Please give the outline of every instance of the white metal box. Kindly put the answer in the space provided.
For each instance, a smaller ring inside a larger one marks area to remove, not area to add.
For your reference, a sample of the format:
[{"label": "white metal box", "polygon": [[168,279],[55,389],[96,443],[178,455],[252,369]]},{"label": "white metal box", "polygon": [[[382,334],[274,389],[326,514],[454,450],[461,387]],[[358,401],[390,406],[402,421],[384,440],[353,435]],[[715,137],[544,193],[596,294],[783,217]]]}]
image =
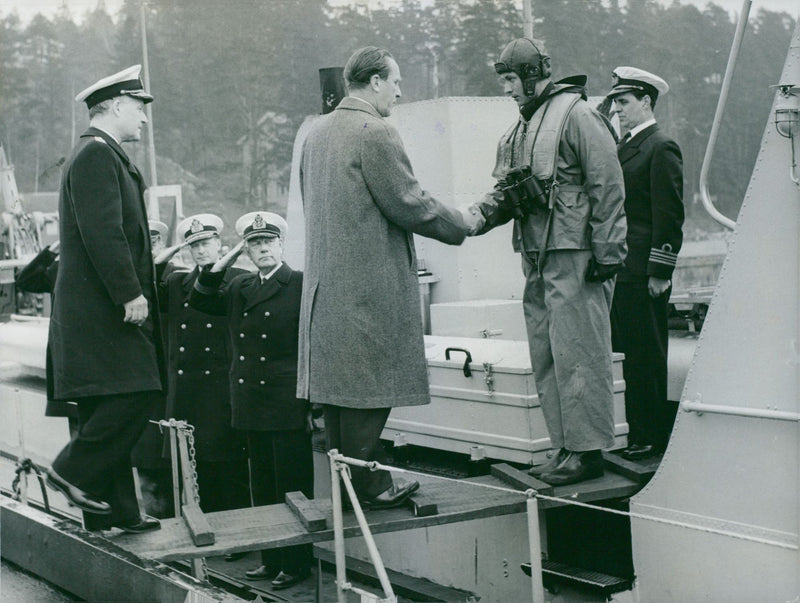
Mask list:
[{"label": "white metal box", "polygon": [[[474,459],[488,458],[521,463],[539,462],[552,446],[541,410],[528,350],[527,342],[470,338],[426,336],[426,355],[428,362],[431,393],[431,405],[393,408],[381,437],[400,445],[409,444],[468,454]],[[622,354],[613,354],[614,381],[615,447],[625,447],[628,430],[624,407],[624,381],[622,375]],[[468,364],[471,376],[464,376],[466,353],[451,349],[459,348],[469,351],[471,360]],[[451,348],[450,357],[446,358],[447,348]]]},{"label": "white metal box", "polygon": [[511,340],[526,340],[527,334],[523,309],[521,300],[487,299],[439,303],[430,305],[430,315],[431,335]]}]

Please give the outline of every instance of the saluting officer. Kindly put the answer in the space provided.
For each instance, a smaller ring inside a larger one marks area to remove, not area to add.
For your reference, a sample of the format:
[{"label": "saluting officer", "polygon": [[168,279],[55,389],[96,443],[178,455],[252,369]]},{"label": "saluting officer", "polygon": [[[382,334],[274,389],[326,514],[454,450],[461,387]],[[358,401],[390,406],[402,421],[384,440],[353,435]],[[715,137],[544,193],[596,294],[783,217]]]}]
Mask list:
[{"label": "saluting officer", "polygon": [[[156,257],[157,274],[165,269],[170,258],[187,245],[196,266],[189,272],[175,272],[160,280],[159,297],[160,307],[167,317],[168,388],[166,416],[186,421],[195,427],[194,434],[198,481],[203,511],[210,512],[250,506],[247,479],[247,464],[243,436],[232,427],[228,376],[230,360],[230,345],[228,339],[228,322],[226,317],[208,315],[189,306],[189,297],[202,267],[212,265],[219,259],[223,221],[216,215],[205,213],[188,217],[177,226],[180,243],[165,250]],[[223,287],[235,276],[247,273],[243,269],[231,267],[221,273]]]},{"label": "saluting officer", "polygon": [[667,83],[658,76],[638,68],[622,66],[613,70],[614,86],[609,94],[623,131],[628,131],[617,149],[625,180],[628,254],[623,268],[618,275],[611,312],[613,348],[625,354],[624,366],[626,414],[629,425],[629,446],[622,454],[632,460],[647,458],[665,450],[672,426],[672,417],[667,404],[667,348],[668,338],[667,311],[672,275],[682,243],[682,225],[684,220],[682,155],[679,146],[658,127],[653,112],[657,99],[669,90]]},{"label": "saluting officer", "polygon": [[[208,313],[227,316],[233,357],[230,367],[231,402],[233,414],[233,426],[246,434],[250,459],[252,499],[255,506],[282,503],[287,492],[301,491],[309,498],[313,498],[313,465],[308,401],[296,398],[299,317],[303,275],[282,262],[283,244],[288,228],[284,219],[271,212],[250,212],[237,221],[236,230],[243,240],[212,267],[206,266],[200,273],[189,300],[191,306]],[[310,544],[278,549],[262,551],[262,566],[246,573],[246,578],[255,580],[272,579],[272,589],[286,588],[309,576],[312,557]],[[234,277],[227,286],[223,283],[225,271],[244,249],[259,271]]]}]

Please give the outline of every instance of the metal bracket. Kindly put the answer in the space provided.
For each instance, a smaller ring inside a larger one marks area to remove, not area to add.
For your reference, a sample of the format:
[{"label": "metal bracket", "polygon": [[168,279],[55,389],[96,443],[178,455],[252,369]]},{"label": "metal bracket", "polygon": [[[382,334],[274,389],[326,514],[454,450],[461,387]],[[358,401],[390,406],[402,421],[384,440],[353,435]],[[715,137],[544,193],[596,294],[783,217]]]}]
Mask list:
[{"label": "metal bracket", "polygon": [[489,395],[494,395],[494,388],[493,365],[488,362],[483,362],[484,374],[484,381],[488,390]]}]

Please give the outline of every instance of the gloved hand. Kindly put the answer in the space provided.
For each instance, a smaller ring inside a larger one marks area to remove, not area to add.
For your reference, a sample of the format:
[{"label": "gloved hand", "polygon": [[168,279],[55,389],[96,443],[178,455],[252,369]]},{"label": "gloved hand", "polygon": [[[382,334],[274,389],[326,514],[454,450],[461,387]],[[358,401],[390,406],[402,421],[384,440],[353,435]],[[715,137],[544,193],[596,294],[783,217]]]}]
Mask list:
[{"label": "gloved hand", "polygon": [[602,264],[598,262],[592,257],[589,261],[585,275],[585,280],[588,282],[602,282],[612,278],[618,273],[622,266],[622,264]]}]

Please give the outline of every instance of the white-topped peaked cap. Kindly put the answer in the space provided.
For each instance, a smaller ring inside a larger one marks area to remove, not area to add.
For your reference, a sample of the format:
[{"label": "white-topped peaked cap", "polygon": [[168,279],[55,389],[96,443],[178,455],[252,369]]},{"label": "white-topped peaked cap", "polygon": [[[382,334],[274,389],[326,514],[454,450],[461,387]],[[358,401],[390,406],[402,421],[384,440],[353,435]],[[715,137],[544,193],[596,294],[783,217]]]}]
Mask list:
[{"label": "white-topped peaked cap", "polygon": [[668,93],[669,87],[665,80],[654,74],[638,68],[627,66],[621,66],[614,69],[612,73],[612,88],[607,96],[614,96],[635,90],[643,91],[653,96],[653,101],[660,94]]},{"label": "white-topped peaked cap", "polygon": [[235,226],[236,232],[246,241],[255,237],[268,237],[272,238],[277,237],[285,238],[288,231],[288,225],[284,219],[277,214],[270,212],[258,211],[246,214],[238,219]]},{"label": "white-topped peaked cap", "polygon": [[177,228],[177,232],[182,242],[190,244],[205,239],[217,236],[222,232],[224,226],[221,218],[213,214],[203,213],[190,216],[181,221]]},{"label": "white-topped peaked cap", "polygon": [[88,109],[103,101],[119,96],[127,95],[139,99],[145,103],[153,102],[153,96],[146,92],[142,81],[140,77],[141,65],[135,65],[119,72],[101,79],[77,94],[75,98],[76,102],[85,101]]},{"label": "white-topped peaked cap", "polygon": [[154,220],[148,220],[149,231],[150,235],[160,235],[165,241],[168,229],[168,225],[160,221]]}]

